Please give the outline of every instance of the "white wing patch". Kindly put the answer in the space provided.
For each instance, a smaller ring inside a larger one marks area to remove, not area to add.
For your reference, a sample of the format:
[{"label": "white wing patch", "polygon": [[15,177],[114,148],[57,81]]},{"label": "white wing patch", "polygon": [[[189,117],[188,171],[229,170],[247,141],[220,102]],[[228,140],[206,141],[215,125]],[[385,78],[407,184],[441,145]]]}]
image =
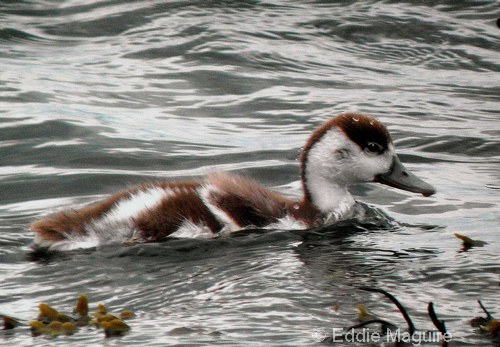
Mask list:
[{"label": "white wing patch", "polygon": [[210,198],[210,194],[215,192],[216,193],[220,193],[218,189],[211,184],[207,184],[199,189],[198,193],[203,202],[209,210],[225,227],[219,232],[231,232],[236,231],[242,228],[236,223],[234,221],[226,212],[214,205]]},{"label": "white wing patch", "polygon": [[86,228],[90,236],[93,232],[103,242],[124,241],[132,237],[136,231],[134,225],[134,219],[142,213],[155,207],[164,199],[169,197],[175,195],[175,190],[154,187],[143,191],[140,191],[121,201],[101,218],[89,224]]},{"label": "white wing patch", "polygon": [[70,232],[65,235],[66,239],[62,241],[51,244],[50,248],[60,250],[71,250],[75,249],[95,247],[102,244],[118,242],[123,242],[134,237],[134,234],[139,231],[135,229],[133,220],[142,213],[157,206],[163,199],[176,194],[175,190],[153,187],[133,194],[119,202],[102,217],[85,225],[86,235],[76,235]]}]

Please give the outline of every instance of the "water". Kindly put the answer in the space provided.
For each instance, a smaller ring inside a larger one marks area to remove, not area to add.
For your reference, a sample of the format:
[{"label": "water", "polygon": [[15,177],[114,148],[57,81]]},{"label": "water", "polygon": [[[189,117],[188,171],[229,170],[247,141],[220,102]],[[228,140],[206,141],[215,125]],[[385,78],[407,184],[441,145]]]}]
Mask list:
[{"label": "water", "polygon": [[[92,305],[103,302],[113,310],[132,308],[137,314],[130,333],[120,338],[105,339],[103,333],[87,328],[70,337],[34,337],[25,329],[0,334],[1,343],[19,346],[60,345],[315,345],[310,333],[318,327],[328,331],[356,324],[356,305],[362,303],[392,322],[405,326],[397,310],[380,295],[356,289],[363,284],[391,291],[406,306],[419,329],[434,329],[426,313],[427,302],[433,301],[440,318],[445,319],[455,346],[492,345],[489,339],[469,326],[469,319],[482,314],[475,300],[479,299],[499,317],[500,248],[498,244],[500,176],[499,75],[500,30],[496,25],[498,1],[127,1],[35,0],[1,2],[0,12],[0,311],[24,319],[35,318],[40,301],[69,311],[79,293],[86,293]],[[388,125],[403,163],[438,189],[438,195],[428,198],[372,184],[356,186],[352,191],[372,215],[364,225],[352,222],[307,233],[288,231],[254,232],[213,240],[174,240],[160,244],[89,249],[47,259],[31,255],[28,223],[57,209],[84,204],[129,185],[154,179],[195,176],[217,169],[250,176],[289,195],[299,195],[297,156],[309,132],[330,116],[347,110],[373,114]],[[454,231],[489,243],[464,251]]]}]

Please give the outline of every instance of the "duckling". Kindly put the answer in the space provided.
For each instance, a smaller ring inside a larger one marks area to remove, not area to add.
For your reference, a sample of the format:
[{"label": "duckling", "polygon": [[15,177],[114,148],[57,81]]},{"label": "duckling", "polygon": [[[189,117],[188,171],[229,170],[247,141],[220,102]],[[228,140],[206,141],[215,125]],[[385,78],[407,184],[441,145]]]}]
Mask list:
[{"label": "duckling", "polygon": [[180,182],[161,182],[146,184],[117,193],[104,200],[78,210],[61,211],[50,218],[34,222],[30,229],[36,233],[34,246],[56,250],[67,250],[113,242],[123,243],[132,240],[146,242],[162,241],[169,237],[215,237],[221,233],[232,232],[247,228],[282,229],[306,229],[329,223],[333,223],[350,217],[356,201],[348,190],[349,185],[365,182],[376,182],[404,190],[429,196],[435,193],[435,189],[405,168],[396,153],[390,134],[384,125],[373,117],[355,113],[345,113],[328,120],[313,132],[303,148],[300,158],[300,173],[303,195],[301,200],[290,199],[247,178],[226,173],[212,173],[204,179]]}]

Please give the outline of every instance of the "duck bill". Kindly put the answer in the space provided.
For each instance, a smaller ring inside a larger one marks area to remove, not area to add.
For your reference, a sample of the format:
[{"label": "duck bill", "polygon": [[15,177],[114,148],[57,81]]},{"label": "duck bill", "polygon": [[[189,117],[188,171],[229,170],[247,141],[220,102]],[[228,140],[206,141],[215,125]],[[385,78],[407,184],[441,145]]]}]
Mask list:
[{"label": "duck bill", "polygon": [[395,156],[392,165],[390,169],[387,173],[376,176],[375,181],[384,184],[397,188],[408,191],[422,194],[424,196],[429,196],[433,195],[436,191],[434,187],[422,180],[405,168],[397,156]]}]

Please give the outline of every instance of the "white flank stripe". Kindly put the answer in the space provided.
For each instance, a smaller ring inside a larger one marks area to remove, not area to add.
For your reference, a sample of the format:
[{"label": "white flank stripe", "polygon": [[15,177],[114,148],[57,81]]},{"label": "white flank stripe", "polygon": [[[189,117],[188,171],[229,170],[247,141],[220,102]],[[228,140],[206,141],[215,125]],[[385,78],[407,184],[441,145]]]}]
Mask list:
[{"label": "white flank stripe", "polygon": [[270,224],[266,226],[265,225],[265,229],[292,230],[302,230],[307,229],[307,226],[301,221],[300,221],[289,215],[286,215],[286,216],[280,219],[275,223]]},{"label": "white flank stripe", "polygon": [[193,223],[186,219],[181,226],[173,233],[169,235],[169,237],[184,238],[212,238],[218,234],[213,234],[208,227],[201,224],[200,225]]}]

